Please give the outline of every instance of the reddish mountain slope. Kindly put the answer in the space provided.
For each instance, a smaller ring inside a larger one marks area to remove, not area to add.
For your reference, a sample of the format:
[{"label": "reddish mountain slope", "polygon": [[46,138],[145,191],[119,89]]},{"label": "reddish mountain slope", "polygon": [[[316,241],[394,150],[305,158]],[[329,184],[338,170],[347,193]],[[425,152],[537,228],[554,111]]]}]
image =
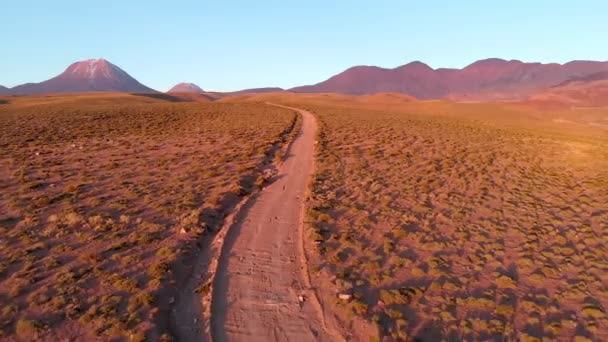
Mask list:
[{"label": "reddish mountain slope", "polygon": [[14,87],[10,91],[11,94],[30,94],[53,93],[105,92],[156,92],[156,91],[143,85],[117,66],[103,59],[93,59],[74,63],[67,68],[62,74],[41,83],[30,83]]},{"label": "reddish mountain slope", "polygon": [[205,91],[197,85],[193,83],[179,83],[173,87],[167,92],[170,93],[202,93]]},{"label": "reddish mountain slope", "polygon": [[557,87],[565,86],[569,84],[581,82],[585,83],[588,82],[599,81],[604,80],[608,80],[608,72],[597,72],[599,73],[595,73],[579,77],[575,77],[568,79],[568,80],[561,83],[556,86]]},{"label": "reddish mountain slope", "polygon": [[574,77],[581,77],[600,72],[608,72],[608,62],[576,61],[562,65],[558,64],[526,63],[517,60],[487,59],[473,63],[462,69],[433,69],[421,62],[413,62],[403,66],[391,69],[368,66],[353,67],[320,83],[310,86],[297,87],[289,90],[296,92],[306,92],[310,93],[329,92],[348,94],[371,94],[381,92],[392,92],[405,93],[422,99],[450,98],[459,100],[466,99],[509,99],[520,98],[565,81]]},{"label": "reddish mountain slope", "polygon": [[447,94],[447,87],[436,72],[426,64],[419,62],[413,62],[406,65],[393,69],[388,69],[372,66],[359,66],[353,67],[340,74],[336,75],[325,81],[315,85],[292,88],[289,90],[295,92],[314,93],[337,93],[359,95],[389,92],[404,93],[420,98],[430,98],[441,97]]},{"label": "reddish mountain slope", "polygon": [[608,106],[608,72],[602,74],[594,74],[589,77],[585,77],[577,78],[564,82],[558,86],[552,87],[548,89],[530,96],[527,102],[549,108],[556,106],[585,107],[599,107]]}]

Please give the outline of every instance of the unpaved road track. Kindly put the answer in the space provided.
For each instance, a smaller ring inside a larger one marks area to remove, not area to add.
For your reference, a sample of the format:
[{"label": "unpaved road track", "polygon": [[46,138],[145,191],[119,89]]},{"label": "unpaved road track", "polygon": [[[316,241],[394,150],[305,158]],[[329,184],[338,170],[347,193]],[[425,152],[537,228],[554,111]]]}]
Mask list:
[{"label": "unpaved road track", "polygon": [[[334,341],[341,339],[335,329],[328,328],[324,321],[321,307],[310,285],[306,268],[302,240],[304,202],[308,183],[313,170],[315,133],[317,126],[314,115],[298,109],[302,116],[301,132],[292,144],[286,159],[281,166],[274,182],[267,187],[248,205],[227,234],[214,283],[211,307],[211,336],[214,341]],[[299,296],[304,296],[305,300],[301,302]]]}]

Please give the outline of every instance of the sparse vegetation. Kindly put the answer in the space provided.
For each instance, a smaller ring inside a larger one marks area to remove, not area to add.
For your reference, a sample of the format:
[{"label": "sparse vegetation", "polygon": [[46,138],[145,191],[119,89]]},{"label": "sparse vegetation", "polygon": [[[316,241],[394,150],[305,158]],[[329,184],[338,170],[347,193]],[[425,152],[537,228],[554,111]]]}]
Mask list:
[{"label": "sparse vegetation", "polygon": [[[309,229],[306,235],[316,252],[310,269],[322,286],[342,294],[344,281],[351,283],[359,298],[349,302],[334,301],[347,322],[353,314],[380,328],[380,335],[390,340],[418,338],[425,340],[461,340],[516,339],[516,332],[536,337],[572,339],[581,325],[599,338],[608,334],[608,321],[600,304],[584,302],[587,295],[607,306],[604,273],[608,271],[607,254],[599,242],[607,237],[608,217],[608,138],[592,129],[565,130],[547,121],[530,120],[518,109],[507,109],[491,104],[418,103],[381,109],[382,105],[327,104],[293,99],[294,105],[315,112],[320,124],[317,148],[317,166],[308,213]],[[560,317],[574,319],[573,324],[554,326],[552,319]],[[553,312],[549,307],[550,303],[558,304]]]},{"label": "sparse vegetation", "polygon": [[[202,237],[215,231],[240,196],[250,193],[259,184],[265,168],[294,126],[296,115],[291,111],[257,103],[164,103],[149,98],[105,95],[102,100],[93,101],[91,96],[18,97],[0,108],[0,300],[2,304],[0,326],[3,334],[43,338],[49,330],[54,332],[52,339],[60,338],[63,326],[80,324],[90,335],[78,339],[96,339],[143,340],[144,336],[157,338],[165,332],[150,330],[151,324],[167,317],[155,315],[167,307],[172,286],[183,274],[182,259],[190,254]],[[40,322],[49,323],[47,332]]]},{"label": "sparse vegetation", "polygon": [[[394,105],[323,100],[291,100],[293,105],[314,112],[319,124],[316,167],[307,214],[307,238],[312,250],[310,271],[331,304],[346,319],[363,321],[379,330],[379,340],[495,340],[601,340],[608,336],[606,288],[608,265],[604,242],[608,237],[608,137],[583,124],[566,128],[516,105],[427,102]],[[50,331],[62,333],[61,327],[79,325],[89,334],[82,339],[171,340],[170,333],[154,330],[157,315],[168,308],[173,286],[179,283],[187,266],[183,263],[207,234],[214,234],[235,202],[272,181],[266,165],[285,156],[275,148],[291,140],[297,120],[293,112],[253,102],[201,103],[144,103],[121,97],[119,102],[88,103],[69,96],[45,99],[14,98],[0,108],[0,337],[41,338]],[[572,119],[580,115],[600,115],[588,109],[560,114]],[[208,295],[212,283],[203,281],[195,292]]]}]

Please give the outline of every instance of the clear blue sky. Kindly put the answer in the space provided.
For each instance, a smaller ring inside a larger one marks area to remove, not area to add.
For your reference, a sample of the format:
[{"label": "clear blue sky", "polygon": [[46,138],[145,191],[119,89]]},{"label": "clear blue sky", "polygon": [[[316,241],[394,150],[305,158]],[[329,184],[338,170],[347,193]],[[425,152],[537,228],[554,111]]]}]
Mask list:
[{"label": "clear blue sky", "polygon": [[208,90],[223,91],[265,86],[289,87],[319,82],[351,66],[361,64],[393,67],[419,59],[434,67],[462,67],[478,59],[490,57],[561,63],[576,59],[608,60],[608,1],[518,0],[455,1],[358,0],[196,1],[108,0],[94,1],[38,0],[3,1],[0,7],[1,56],[0,63],[0,84],[8,86],[45,80],[61,72],[72,62],[85,59],[103,57],[119,66],[143,83],[162,91],[181,81],[193,82]]}]

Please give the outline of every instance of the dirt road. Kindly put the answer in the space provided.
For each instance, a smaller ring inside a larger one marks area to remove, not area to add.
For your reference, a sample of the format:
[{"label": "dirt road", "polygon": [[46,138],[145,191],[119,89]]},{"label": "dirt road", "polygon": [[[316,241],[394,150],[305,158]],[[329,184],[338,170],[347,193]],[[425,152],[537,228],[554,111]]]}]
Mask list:
[{"label": "dirt road", "polygon": [[214,341],[332,341],[341,340],[339,334],[326,326],[320,305],[310,285],[306,268],[302,242],[302,229],[304,202],[308,183],[313,170],[315,132],[317,127],[314,115],[298,109],[302,116],[302,126],[300,134],[293,143],[286,159],[280,168],[275,181],[267,187],[248,205],[227,234],[213,288],[211,308],[211,334]]}]

